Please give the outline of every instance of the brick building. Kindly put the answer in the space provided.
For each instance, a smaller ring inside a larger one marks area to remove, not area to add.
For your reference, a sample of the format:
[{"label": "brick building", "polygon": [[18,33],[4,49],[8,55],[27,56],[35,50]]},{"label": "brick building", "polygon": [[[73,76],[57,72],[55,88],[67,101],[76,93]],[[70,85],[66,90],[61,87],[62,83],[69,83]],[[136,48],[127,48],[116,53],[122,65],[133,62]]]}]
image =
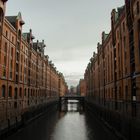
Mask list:
[{"label": "brick building", "polygon": [[66,82],[65,81],[64,77],[62,73],[59,73],[59,92],[61,97],[67,94],[68,94],[68,86]]},{"label": "brick building", "polygon": [[[138,122],[134,124],[134,120],[131,125],[130,117],[132,119],[139,120],[140,116],[140,0],[125,0],[125,5],[116,9],[113,9],[111,13],[111,30],[107,35],[104,31],[102,34],[102,42],[97,44],[97,53],[93,53],[93,57],[90,60],[85,71],[84,78],[86,82],[86,89],[87,101],[93,104],[101,111],[100,115],[102,114],[104,117],[109,123],[127,136],[123,128],[125,129],[129,127],[133,132],[139,132],[137,126]],[[123,118],[125,115],[125,119]],[[119,122],[116,121],[119,120]]]},{"label": "brick building", "polygon": [[[39,41],[35,42],[33,41],[35,37],[33,35],[31,29],[29,32],[25,33],[22,32],[23,25],[25,24],[22,18],[21,13],[15,16],[5,16],[6,0],[0,0],[0,132],[3,130],[21,122],[22,116],[28,112],[32,111],[41,106],[46,104],[49,100],[57,100],[60,95],[64,95],[66,91],[67,87],[65,80],[63,76],[59,74],[54,65],[49,61],[49,57],[43,53],[45,47],[44,40],[40,42]],[[60,87],[62,87],[61,93],[60,91]],[[61,79],[61,83],[59,79]]]},{"label": "brick building", "polygon": [[[128,17],[129,17],[126,13],[128,9],[123,6],[118,8],[117,11],[114,8],[111,13],[111,30],[109,34],[106,34],[104,31],[102,34],[102,44],[98,43],[97,48],[97,54],[93,52],[93,57],[91,58],[89,63],[85,72],[85,76],[87,92],[87,96],[92,96],[96,102],[107,107],[107,108],[119,111],[136,117],[140,115],[138,102],[139,102],[140,91],[139,68],[140,67],[139,62],[140,55],[139,38],[139,27],[140,29],[139,22],[139,1],[130,3],[134,5],[133,8],[134,12],[136,12],[133,16],[131,28],[133,28],[133,33],[129,32],[128,21]],[[131,38],[133,39],[131,43]],[[132,44],[133,42],[133,46],[131,46]],[[137,7],[137,12],[136,10]]]}]

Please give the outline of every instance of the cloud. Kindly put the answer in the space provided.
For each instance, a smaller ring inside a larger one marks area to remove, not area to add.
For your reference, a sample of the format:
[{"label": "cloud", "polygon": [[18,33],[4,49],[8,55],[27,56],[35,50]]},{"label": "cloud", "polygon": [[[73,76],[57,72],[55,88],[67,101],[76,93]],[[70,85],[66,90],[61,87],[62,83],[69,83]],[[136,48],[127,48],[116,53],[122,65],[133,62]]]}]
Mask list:
[{"label": "cloud", "polygon": [[90,58],[97,47],[96,43],[101,41],[101,34],[103,30],[108,31],[110,30],[110,14],[112,9],[121,5],[124,4],[124,0],[116,1],[112,0],[108,0],[106,3],[101,0],[44,0],[40,1],[30,0],[11,0],[7,2],[7,15],[12,15],[17,14],[20,10],[22,13],[22,17],[26,24],[23,26],[23,30],[29,31],[30,28],[32,28],[35,37],[40,40],[44,39],[47,46],[45,53],[49,55],[50,60],[52,60],[55,65],[60,72],[64,73],[64,74],[69,85],[77,85],[78,81],[83,75]]},{"label": "cloud", "polygon": [[74,85],[72,86],[77,86],[79,82],[80,79],[83,78],[83,73],[78,73],[74,72],[72,73],[66,74],[64,75],[67,82],[69,86]]}]

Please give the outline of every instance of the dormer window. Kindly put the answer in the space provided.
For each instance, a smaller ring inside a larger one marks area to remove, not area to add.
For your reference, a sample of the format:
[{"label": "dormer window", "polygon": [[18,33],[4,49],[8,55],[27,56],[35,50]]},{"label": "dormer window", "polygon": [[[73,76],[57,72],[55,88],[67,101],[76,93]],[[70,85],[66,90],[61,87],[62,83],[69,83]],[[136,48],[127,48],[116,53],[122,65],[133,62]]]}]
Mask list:
[{"label": "dormer window", "polygon": [[32,40],[36,38],[32,35],[31,38]]},{"label": "dormer window", "polygon": [[21,26],[25,24],[26,23],[22,20],[21,19],[20,24]]}]

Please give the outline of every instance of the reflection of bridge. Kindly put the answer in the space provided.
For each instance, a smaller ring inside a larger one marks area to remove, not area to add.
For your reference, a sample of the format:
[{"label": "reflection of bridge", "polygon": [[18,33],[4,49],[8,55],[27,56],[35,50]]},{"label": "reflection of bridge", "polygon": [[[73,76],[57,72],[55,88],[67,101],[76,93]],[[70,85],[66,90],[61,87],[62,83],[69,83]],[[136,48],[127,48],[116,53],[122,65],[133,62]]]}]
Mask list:
[{"label": "reflection of bridge", "polygon": [[59,102],[59,106],[60,110],[62,110],[62,106],[65,106],[63,107],[67,108],[68,100],[76,100],[80,103],[78,104],[84,108],[84,104],[85,98],[84,96],[72,95],[67,95],[65,96],[60,97]]}]

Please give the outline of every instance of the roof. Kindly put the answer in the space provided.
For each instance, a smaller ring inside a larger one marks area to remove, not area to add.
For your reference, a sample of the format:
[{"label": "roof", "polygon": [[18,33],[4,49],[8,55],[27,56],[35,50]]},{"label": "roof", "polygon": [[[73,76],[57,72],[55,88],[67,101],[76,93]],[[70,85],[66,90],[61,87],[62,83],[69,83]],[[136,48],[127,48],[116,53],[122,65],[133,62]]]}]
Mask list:
[{"label": "roof", "polygon": [[17,16],[6,16],[5,18],[11,23],[14,28],[16,26],[15,22],[16,24]]},{"label": "roof", "polygon": [[12,24],[12,26],[16,28],[16,22],[17,20],[21,20],[21,25],[25,24],[24,23],[24,21],[22,19],[21,12],[19,12],[18,15],[14,16],[8,16],[4,17]]}]

